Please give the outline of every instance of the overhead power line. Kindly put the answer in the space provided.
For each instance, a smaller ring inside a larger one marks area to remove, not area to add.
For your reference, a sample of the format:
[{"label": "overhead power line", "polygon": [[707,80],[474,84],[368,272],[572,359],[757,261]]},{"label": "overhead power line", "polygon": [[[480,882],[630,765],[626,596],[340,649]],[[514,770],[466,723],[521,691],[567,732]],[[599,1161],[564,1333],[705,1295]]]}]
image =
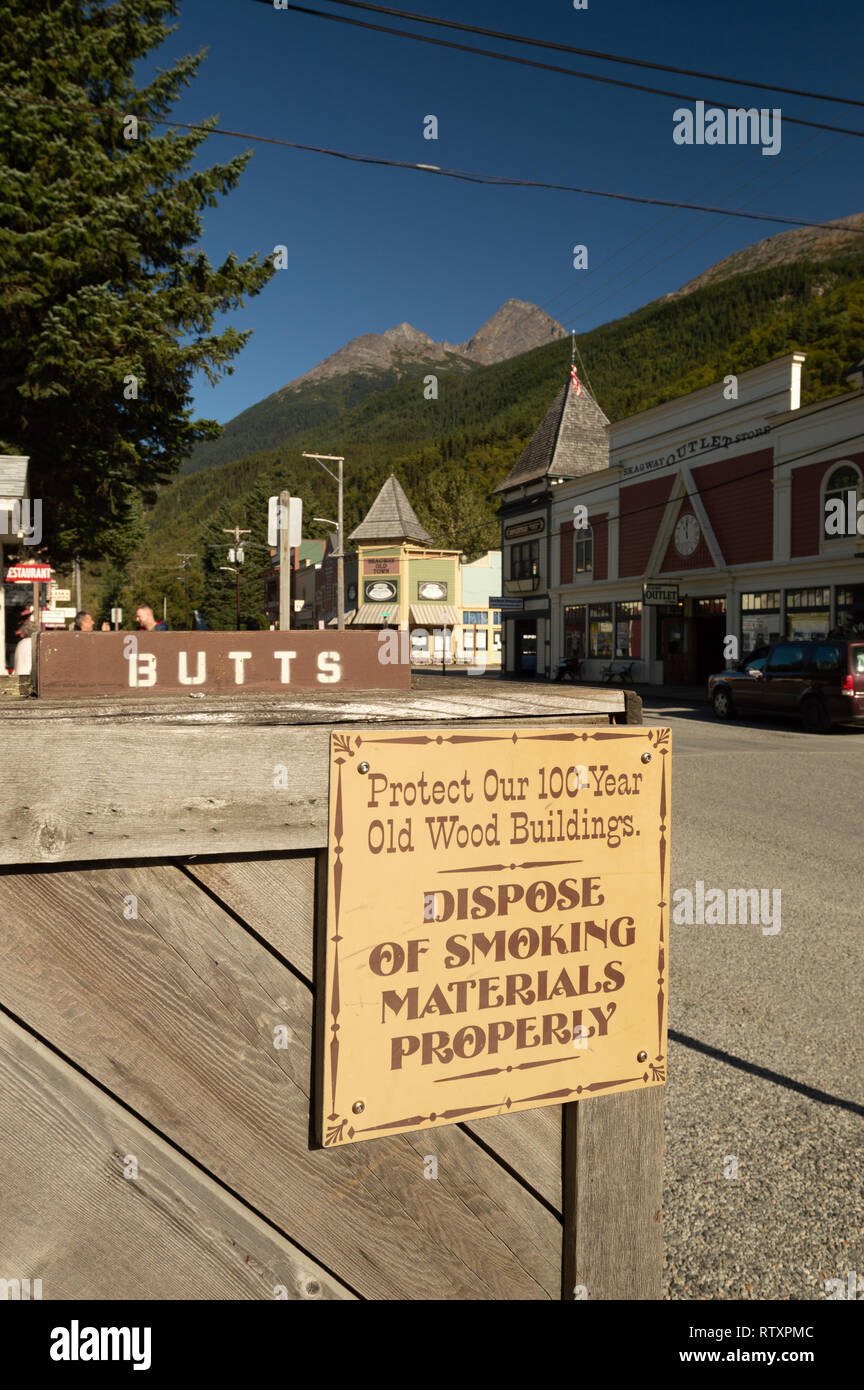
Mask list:
[{"label": "overhead power line", "polygon": [[[393,160],[385,157],[358,154],[309,144],[233,130],[218,126],[166,120],[145,113],[138,116],[141,123],[199,132],[206,136],[219,135],[325,155],[357,163],[410,170],[431,175],[491,186],[531,188],[566,192],[621,201],[683,209],[798,227],[812,227],[829,231],[843,230],[864,236],[864,229],[839,222],[828,223],[758,212],[752,212],[674,200],[585,188],[576,186],[450,169],[419,162]],[[107,116],[120,120],[137,113],[39,97],[33,97],[25,93],[0,90],[0,99],[88,114]]]},{"label": "overhead power line", "polygon": [[367,3],[363,0],[330,0],[333,3],[360,10],[384,14],[424,24],[467,32],[556,51],[589,57],[604,61],[690,76],[842,104],[864,107],[864,101],[752,80],[748,78],[732,77],[583,48],[438,18],[374,4]]},{"label": "overhead power line", "polygon": [[[377,24],[291,3],[280,3],[279,10],[299,13],[423,43],[541,70],[554,72],[588,81],[689,101],[705,100],[725,109],[738,109],[725,98],[707,98],[702,95],[656,88],[624,80],[576,70],[531,59],[480,48]],[[856,130],[803,119],[782,114],[784,123],[802,125],[839,134],[864,137],[864,130]],[[255,0],[260,3],[272,8],[272,0]]]}]

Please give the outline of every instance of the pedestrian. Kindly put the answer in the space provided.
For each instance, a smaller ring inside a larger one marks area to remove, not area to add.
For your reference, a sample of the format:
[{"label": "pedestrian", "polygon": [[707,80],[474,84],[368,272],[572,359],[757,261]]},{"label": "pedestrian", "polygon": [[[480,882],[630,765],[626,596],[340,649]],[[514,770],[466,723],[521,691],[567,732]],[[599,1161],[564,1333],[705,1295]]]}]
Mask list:
[{"label": "pedestrian", "polygon": [[91,614],[85,610],[77,612],[73,625],[73,630],[77,631],[92,632],[95,626],[94,620]]},{"label": "pedestrian", "polygon": [[163,621],[157,622],[152,608],[146,605],[140,605],[136,611],[136,622],[139,628],[148,632],[157,631],[168,631],[167,623]]},{"label": "pedestrian", "polygon": [[19,639],[15,647],[13,671],[15,675],[29,676],[32,672],[32,639],[35,629],[28,617],[16,631],[16,635]]},{"label": "pedestrian", "polygon": [[111,628],[110,623],[106,621],[103,621],[100,626],[100,632],[110,632]]}]

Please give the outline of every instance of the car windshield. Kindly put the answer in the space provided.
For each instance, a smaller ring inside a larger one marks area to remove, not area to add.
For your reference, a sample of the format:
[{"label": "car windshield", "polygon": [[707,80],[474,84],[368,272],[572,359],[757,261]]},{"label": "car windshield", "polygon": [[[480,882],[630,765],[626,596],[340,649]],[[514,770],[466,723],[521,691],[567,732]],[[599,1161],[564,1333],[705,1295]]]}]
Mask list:
[{"label": "car windshield", "polygon": [[764,671],[767,659],[767,655],[759,655],[747,660],[744,664],[745,673],[754,670]]}]

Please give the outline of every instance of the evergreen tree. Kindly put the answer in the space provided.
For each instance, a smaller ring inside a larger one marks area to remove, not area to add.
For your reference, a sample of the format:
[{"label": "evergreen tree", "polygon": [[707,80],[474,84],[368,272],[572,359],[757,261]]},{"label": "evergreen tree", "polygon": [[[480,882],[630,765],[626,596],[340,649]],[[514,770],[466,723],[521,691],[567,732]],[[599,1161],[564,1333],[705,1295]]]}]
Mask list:
[{"label": "evergreen tree", "polygon": [[214,333],[215,315],[242,306],[244,296],[258,293],[275,269],[254,255],[240,262],[232,252],[218,268],[198,249],[202,210],[235,187],[250,154],[206,170],[189,168],[206,134],[157,128],[197,69],[203,54],[188,56],[141,88],[134,81],[135,66],[173,31],[165,21],[178,13],[176,0],[57,0],[52,5],[6,0],[0,63],[0,188],[5,214],[0,236],[0,275],[5,288],[0,335],[0,434],[30,458],[30,493],[43,499],[44,541],[56,563],[76,553],[121,564],[134,547],[139,499],[149,504],[198,441],[218,435],[216,422],[192,419],[190,387],[196,370],[216,382],[250,335],[232,329]]}]

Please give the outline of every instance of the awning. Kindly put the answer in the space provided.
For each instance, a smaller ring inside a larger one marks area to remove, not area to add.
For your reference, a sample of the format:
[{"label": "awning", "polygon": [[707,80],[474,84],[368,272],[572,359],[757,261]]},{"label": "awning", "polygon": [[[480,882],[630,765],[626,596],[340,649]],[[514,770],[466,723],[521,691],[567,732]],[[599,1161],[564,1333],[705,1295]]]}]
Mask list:
[{"label": "awning", "polygon": [[399,617],[399,605],[395,601],[389,605],[385,604],[362,604],[358,610],[352,622],[352,626],[397,626]]},{"label": "awning", "polygon": [[[354,624],[357,610],[353,609],[344,613],[344,621],[346,626]],[[335,616],[327,621],[326,627],[330,628],[336,628],[338,624],[338,616]]]},{"label": "awning", "polygon": [[455,606],[439,603],[410,605],[410,615],[411,623],[428,629],[441,628],[452,628],[462,624]]}]

